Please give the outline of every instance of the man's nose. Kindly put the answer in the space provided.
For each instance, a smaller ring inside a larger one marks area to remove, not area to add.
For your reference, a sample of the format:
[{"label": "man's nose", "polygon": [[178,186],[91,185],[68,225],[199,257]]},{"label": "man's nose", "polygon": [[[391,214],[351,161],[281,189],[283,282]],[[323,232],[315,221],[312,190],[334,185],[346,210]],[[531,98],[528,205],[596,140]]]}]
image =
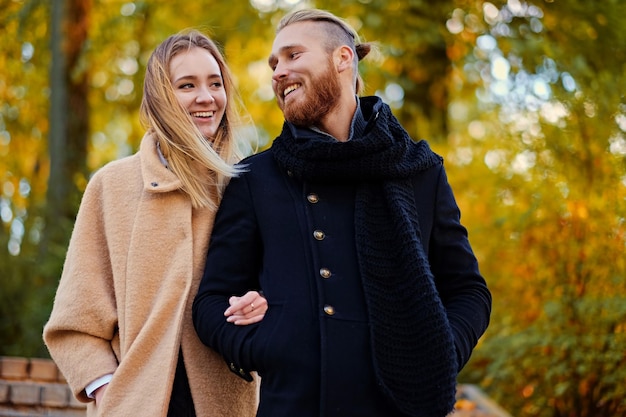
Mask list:
[{"label": "man's nose", "polygon": [[273,71],[272,78],[273,80],[277,81],[287,76],[288,75],[288,71],[286,65],[281,65],[283,64],[278,63],[274,69]]}]

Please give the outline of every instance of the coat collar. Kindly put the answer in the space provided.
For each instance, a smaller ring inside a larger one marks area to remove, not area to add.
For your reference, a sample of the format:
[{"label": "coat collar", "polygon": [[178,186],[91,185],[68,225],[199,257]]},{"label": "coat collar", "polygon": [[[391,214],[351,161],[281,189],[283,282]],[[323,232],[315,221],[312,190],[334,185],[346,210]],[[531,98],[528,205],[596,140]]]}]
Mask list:
[{"label": "coat collar", "polygon": [[156,193],[169,192],[181,189],[182,185],[181,181],[177,178],[175,174],[166,168],[160,160],[156,144],[156,139],[153,134],[146,133],[141,141],[139,153],[140,159],[144,190],[150,193]]}]

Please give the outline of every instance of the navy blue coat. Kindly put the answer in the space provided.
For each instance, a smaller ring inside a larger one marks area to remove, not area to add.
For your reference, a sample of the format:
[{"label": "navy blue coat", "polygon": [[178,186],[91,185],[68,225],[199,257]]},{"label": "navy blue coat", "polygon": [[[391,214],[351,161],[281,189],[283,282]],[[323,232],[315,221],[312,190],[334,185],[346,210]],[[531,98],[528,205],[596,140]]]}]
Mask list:
[{"label": "navy blue coat", "polygon": [[[229,183],[216,217],[204,274],[193,308],[194,323],[201,340],[221,353],[233,371],[248,379],[250,371],[257,371],[262,378],[259,417],[350,417],[392,417],[401,415],[390,406],[377,387],[370,348],[367,313],[359,273],[354,235],[354,187],[346,184],[318,184],[299,181],[280,169],[270,150],[245,159],[249,171]],[[439,293],[451,324],[460,367],[466,363],[478,339],[486,329],[490,315],[491,297],[467,238],[467,231],[460,223],[460,214],[441,163],[415,176],[414,180],[421,235]],[[223,315],[230,295],[240,295],[251,289],[262,289],[270,307],[262,322],[248,327],[227,323]]]}]

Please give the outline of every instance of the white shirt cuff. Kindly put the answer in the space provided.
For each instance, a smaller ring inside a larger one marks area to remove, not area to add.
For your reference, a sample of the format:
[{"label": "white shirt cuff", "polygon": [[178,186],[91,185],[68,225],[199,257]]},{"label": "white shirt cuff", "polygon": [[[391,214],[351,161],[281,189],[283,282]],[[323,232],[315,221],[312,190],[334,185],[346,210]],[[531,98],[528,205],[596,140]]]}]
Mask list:
[{"label": "white shirt cuff", "polygon": [[113,374],[108,374],[98,378],[86,386],[85,390],[87,397],[92,398],[90,399],[95,399],[95,396],[93,394],[97,389],[107,384],[112,380]]}]

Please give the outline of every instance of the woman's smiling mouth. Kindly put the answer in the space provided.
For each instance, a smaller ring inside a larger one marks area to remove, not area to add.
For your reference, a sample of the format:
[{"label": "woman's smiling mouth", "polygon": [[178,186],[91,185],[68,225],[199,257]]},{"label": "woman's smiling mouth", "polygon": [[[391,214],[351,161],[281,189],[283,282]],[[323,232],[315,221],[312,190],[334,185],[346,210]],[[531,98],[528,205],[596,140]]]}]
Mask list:
[{"label": "woman's smiling mouth", "polygon": [[204,111],[202,112],[195,112],[191,113],[191,115],[192,117],[207,118],[213,117],[215,113],[214,111]]}]

